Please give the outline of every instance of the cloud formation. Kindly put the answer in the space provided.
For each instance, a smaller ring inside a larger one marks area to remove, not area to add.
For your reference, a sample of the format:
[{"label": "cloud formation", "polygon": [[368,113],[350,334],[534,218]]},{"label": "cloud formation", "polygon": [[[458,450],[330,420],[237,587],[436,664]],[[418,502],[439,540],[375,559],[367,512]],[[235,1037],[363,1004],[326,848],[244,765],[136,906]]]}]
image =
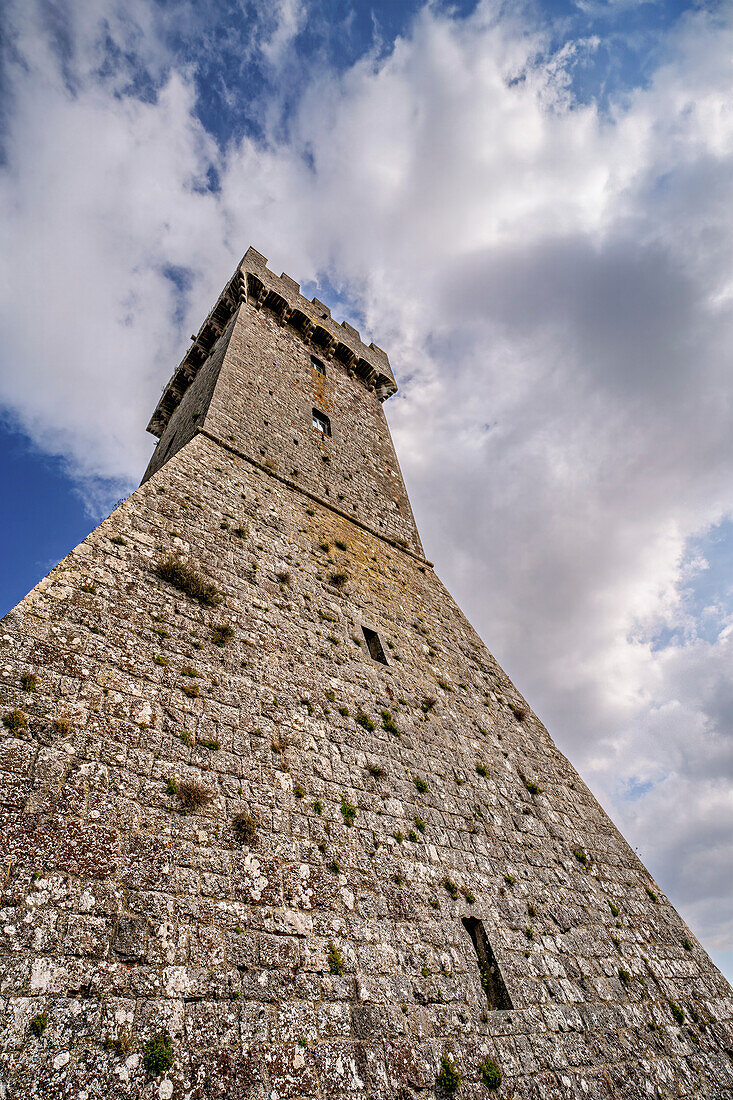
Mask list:
[{"label": "cloud formation", "polygon": [[[225,143],[202,124],[196,62],[181,65],[169,39],[173,9],[101,1],[78,5],[54,28],[41,4],[10,8],[14,38],[0,203],[10,230],[2,320],[9,366],[0,376],[0,401],[42,447],[63,455],[92,498],[138,479],[150,450],[142,431],[160,388],[248,242],[299,280],[328,280],[353,318],[389,351],[402,391],[387,408],[426,546],[448,584],[495,653],[699,933],[714,950],[733,947],[729,869],[733,862],[733,604],[717,608],[714,631],[687,599],[690,580],[705,562],[690,546],[733,512],[733,434],[731,422],[733,114],[730,109],[733,18],[727,6],[686,15],[664,41],[663,59],[643,87],[618,91],[603,108],[573,94],[575,70],[598,46],[589,39],[551,49],[549,33],[517,7],[512,15],[488,1],[465,19],[426,8],[388,51],[376,46],[347,69],[296,62],[295,45],[309,13],[306,4],[243,5],[237,35],[248,40],[267,89],[291,87],[296,65],[300,93],[244,103],[238,133]],[[178,26],[195,19],[182,4]]]}]

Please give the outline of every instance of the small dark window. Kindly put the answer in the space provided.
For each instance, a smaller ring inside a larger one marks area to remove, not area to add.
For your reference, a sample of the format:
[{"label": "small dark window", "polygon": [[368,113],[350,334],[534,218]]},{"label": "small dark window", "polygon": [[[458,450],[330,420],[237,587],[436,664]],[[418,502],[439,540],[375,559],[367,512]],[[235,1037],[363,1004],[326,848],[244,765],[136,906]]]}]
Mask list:
[{"label": "small dark window", "polygon": [[477,956],[481,983],[490,1009],[497,1010],[509,1010],[513,1007],[497,962],[485,931],[482,921],[472,917],[464,917],[462,922],[470,937]]},{"label": "small dark window", "polygon": [[362,629],[369,652],[372,659],[386,665],[387,661],[385,653],[378,633],[362,625]]},{"label": "small dark window", "polygon": [[314,356],[311,356],[311,365],[314,370],[325,377],[326,369],[324,364],[321,360]]},{"label": "small dark window", "polygon": [[312,419],[313,427],[317,429],[325,436],[330,437],[331,435],[331,427],[329,418],[313,407],[312,414]]}]

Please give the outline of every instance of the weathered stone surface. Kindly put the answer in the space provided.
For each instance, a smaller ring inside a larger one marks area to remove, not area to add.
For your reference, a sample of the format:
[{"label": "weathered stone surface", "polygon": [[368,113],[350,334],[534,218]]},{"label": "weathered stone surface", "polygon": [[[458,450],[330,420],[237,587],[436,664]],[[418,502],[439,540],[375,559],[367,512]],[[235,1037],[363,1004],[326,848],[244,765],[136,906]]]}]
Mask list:
[{"label": "weathered stone surface", "polygon": [[[379,349],[364,349],[353,330],[343,330],[354,361],[311,347],[282,311],[304,307],[292,280],[282,279],[264,297],[256,282],[246,283],[189,386],[170,387],[156,425],[163,434],[147,480],[8,615],[0,627],[0,772],[0,1097],[10,1098],[352,1098],[394,1100],[435,1095],[441,1057],[450,1054],[462,1076],[460,1098],[486,1097],[480,1066],[489,1058],[502,1069],[501,1096],[530,1098],[691,1097],[701,1100],[733,1096],[733,993],[453,602],[423,555],[378,398],[391,390],[389,366]],[[463,917],[481,919],[512,1008],[493,1009]],[[222,595],[217,607],[198,602],[157,575],[155,566],[173,551]],[[143,1066],[145,1043],[163,1029],[171,1035],[175,1062],[157,1078]],[[370,657],[362,627],[379,632],[387,664]],[[331,417],[330,441],[310,426],[312,406]],[[186,781],[204,792],[198,804],[183,801]],[[325,376],[310,368],[311,351],[325,362]],[[339,326],[322,314],[325,337]],[[30,1024],[45,1014],[40,1037]]]}]

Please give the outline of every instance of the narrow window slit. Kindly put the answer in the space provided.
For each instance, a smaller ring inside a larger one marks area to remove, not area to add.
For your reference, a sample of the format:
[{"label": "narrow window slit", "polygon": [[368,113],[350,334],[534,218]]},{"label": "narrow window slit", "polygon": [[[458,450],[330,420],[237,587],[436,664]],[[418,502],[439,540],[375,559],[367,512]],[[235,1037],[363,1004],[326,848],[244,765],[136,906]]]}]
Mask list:
[{"label": "narrow window slit", "polygon": [[364,635],[368,650],[373,660],[386,665],[388,662],[378,633],[362,625],[362,631]]},{"label": "narrow window slit", "polygon": [[508,993],[496,959],[485,931],[482,920],[472,917],[463,917],[462,922],[471,939],[477,957],[481,983],[490,1009],[495,1010],[508,1010],[514,1008]]},{"label": "narrow window slit", "polygon": [[323,362],[315,356],[311,355],[311,365],[314,370],[318,373],[325,376],[326,372],[325,366]]},{"label": "narrow window slit", "polygon": [[324,436],[331,437],[331,427],[329,418],[318,410],[314,408],[312,410],[312,419],[313,427],[320,431]]}]

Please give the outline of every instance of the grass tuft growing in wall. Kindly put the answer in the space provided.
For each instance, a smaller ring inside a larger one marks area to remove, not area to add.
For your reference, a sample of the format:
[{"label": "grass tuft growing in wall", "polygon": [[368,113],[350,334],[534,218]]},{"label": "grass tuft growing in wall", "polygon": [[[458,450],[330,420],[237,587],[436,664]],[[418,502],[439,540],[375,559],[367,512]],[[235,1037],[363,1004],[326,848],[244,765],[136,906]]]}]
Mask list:
[{"label": "grass tuft growing in wall", "polygon": [[177,783],[176,791],[184,813],[193,812],[206,806],[213,800],[213,793],[195,780],[187,780]]},{"label": "grass tuft growing in wall", "polygon": [[15,709],[4,714],[2,720],[4,727],[14,734],[19,732],[27,727],[27,717],[21,710]]},{"label": "grass tuft growing in wall", "polygon": [[256,840],[259,824],[258,820],[246,810],[243,810],[234,815],[232,819],[232,829],[236,839],[245,844],[250,845]]},{"label": "grass tuft growing in wall", "polygon": [[211,641],[215,645],[221,648],[233,639],[234,635],[234,629],[228,624],[222,623],[215,625],[212,629]]},{"label": "grass tuft growing in wall", "polygon": [[206,606],[218,606],[222,601],[222,597],[214,585],[186,563],[176,554],[168,554],[159,560],[155,568],[155,572],[162,580],[166,581],[191,598]]}]

